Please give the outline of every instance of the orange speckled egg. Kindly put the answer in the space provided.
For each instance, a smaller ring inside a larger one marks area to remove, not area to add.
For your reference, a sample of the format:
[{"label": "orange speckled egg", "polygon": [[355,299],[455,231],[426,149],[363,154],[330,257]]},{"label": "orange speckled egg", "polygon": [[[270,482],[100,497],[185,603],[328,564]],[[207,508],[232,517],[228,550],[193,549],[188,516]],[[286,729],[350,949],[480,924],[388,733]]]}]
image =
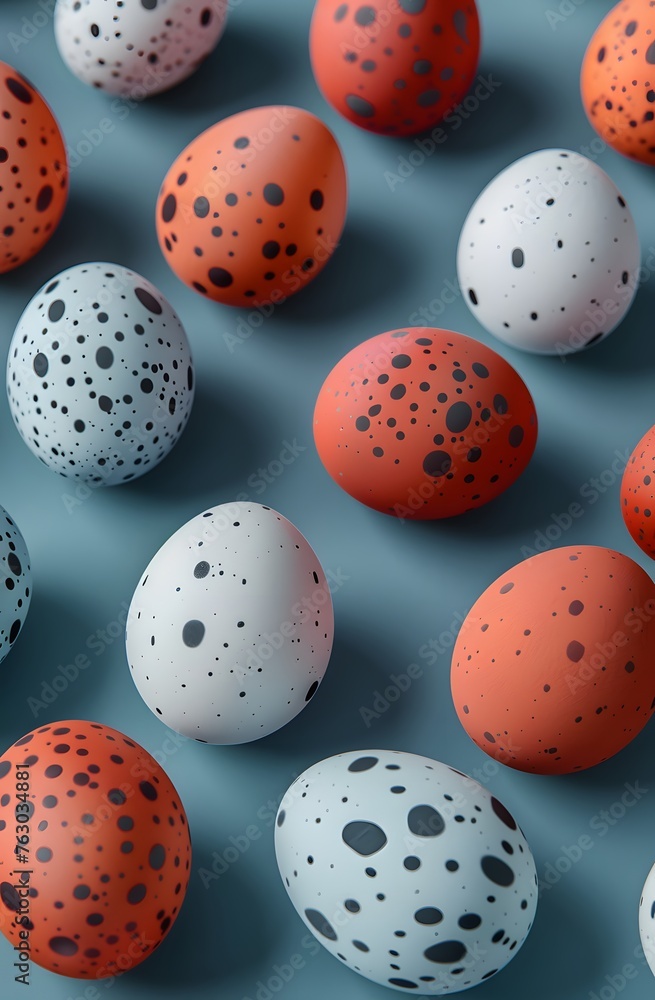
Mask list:
[{"label": "orange speckled egg", "polygon": [[623,0],[608,13],[595,32],[584,56],[581,75],[581,88],[584,107],[591,124],[605,142],[624,155],[655,166],[655,6],[645,0]]},{"label": "orange speckled egg", "polygon": [[463,624],[453,652],[451,675],[452,696],[459,719],[473,741],[490,756],[519,770],[547,774],[569,773],[591,767],[613,756],[641,731],[655,708],[652,655],[655,638],[655,586],[647,574],[629,557],[607,548],[586,545],[557,548],[528,558],[499,577],[476,601]]},{"label": "orange speckled egg", "polygon": [[377,133],[400,135],[416,134],[431,128],[465,97],[477,70],[480,48],[480,27],[475,0],[369,0],[344,3],[339,0],[317,0],[311,25],[310,42],[311,61],[317,83],[327,101],[345,117],[358,126]]},{"label": "orange speckled egg", "polygon": [[4,62],[0,62],[0,274],[9,271],[33,257],[51,237],[63,214],[68,194],[68,169],[64,140],[54,115],[40,94],[21,74]]},{"label": "orange speckled egg", "polygon": [[157,234],[166,260],[180,279],[210,299],[234,306],[259,306],[264,303],[278,304],[305,286],[320,272],[338,245],[346,218],[347,186],[344,162],[336,140],[325,124],[307,111],[292,107],[272,106],[253,109],[232,116],[207,129],[187,146],[169,169],[159,195],[156,212]]},{"label": "orange speckled egg", "polygon": [[655,559],[655,425],[641,439],[632,453],[623,475],[621,487],[621,509],[625,523],[633,539],[647,555]]},{"label": "orange speckled egg", "polygon": [[332,369],[319,394],[314,413],[314,436],[320,459],[336,483],[359,501],[379,511],[403,518],[432,519],[450,517],[480,506],[496,497],[515,481],[529,463],[537,440],[537,419],[531,394],[515,370],[500,355],[476,340],[448,330],[417,327],[380,334],[353,349]]},{"label": "orange speckled egg", "polygon": [[[161,766],[138,744],[110,727],[85,721],[65,721],[39,727],[18,740],[0,757],[0,930],[15,948],[24,943],[26,931],[31,960],[42,967],[65,976],[94,979],[116,975],[141,963],[162,941],[177,916],[189,881],[191,847],[186,817],[177,792]],[[19,856],[15,851],[17,841],[24,849]]]}]

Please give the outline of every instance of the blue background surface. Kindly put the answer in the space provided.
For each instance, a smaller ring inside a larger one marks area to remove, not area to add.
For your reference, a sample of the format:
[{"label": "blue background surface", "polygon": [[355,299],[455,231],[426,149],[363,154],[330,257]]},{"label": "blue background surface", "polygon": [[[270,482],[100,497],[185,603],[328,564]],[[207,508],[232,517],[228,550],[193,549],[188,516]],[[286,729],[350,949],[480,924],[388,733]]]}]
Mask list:
[{"label": "blue background surface", "polygon": [[[92,259],[119,262],[147,276],[167,295],[188,330],[198,371],[198,395],[191,421],[178,447],[161,466],[138,482],[92,494],[71,508],[64,499],[75,490],[36,461],[19,438],[0,393],[0,502],[16,517],[29,547],[35,576],[34,601],[23,633],[1,670],[0,743],[4,748],[39,723],[80,716],[126,731],[159,757],[182,795],[193,835],[194,862],[187,902],[163,947],[139,968],[108,985],[63,979],[32,966],[32,996],[40,998],[250,998],[296,954],[299,968],[282,991],[285,998],[380,1000],[393,994],[357,976],[310,943],[278,877],[273,848],[273,810],[293,777],[314,761],[345,749],[387,747],[433,756],[477,776],[516,814],[534,850],[540,880],[550,871],[554,884],[543,890],[533,932],[504,973],[476,989],[478,1000],[610,997],[628,964],[636,971],[621,993],[630,1000],[652,996],[653,979],[638,950],[637,909],[643,880],[655,858],[655,727],[652,723],[622,754],[590,772],[568,777],[534,777],[496,765],[472,744],[457,721],[449,693],[450,636],[432,665],[418,651],[450,628],[496,576],[519,560],[539,530],[557,536],[553,518],[578,501],[585,512],[557,542],[606,544],[627,553],[652,573],[652,565],[629,538],[620,517],[618,470],[654,418],[653,274],[643,284],[627,320],[611,337],[588,353],[566,359],[532,357],[499,345],[479,327],[459,296],[446,306],[442,295],[455,278],[455,245],[468,208],[486,182],[511,161],[536,148],[559,145],[591,154],[621,188],[635,214],[646,260],[655,241],[651,172],[596,143],[580,104],[578,82],[582,54],[611,0],[585,0],[561,4],[571,14],[550,25],[558,0],[479,0],[484,30],[480,72],[501,84],[475,114],[392,192],[384,174],[416,148],[413,142],[369,135],[340,119],[322,100],[311,77],[306,41],[312,5],[308,0],[240,0],[217,51],[190,81],[119,116],[106,96],[82,85],[66,69],[55,48],[51,20],[15,51],[11,40],[41,8],[32,0],[1,0],[0,53],[47,95],[72,150],[107,116],[116,127],[72,170],[70,203],[60,229],[41,255],[0,281],[2,351],[6,351],[19,314],[40,284],[66,266]],[[227,748],[167,742],[167,731],[141,701],[129,676],[119,618],[147,561],[170,534],[200,510],[244,493],[285,513],[308,537],[326,569],[348,577],[334,597],[337,625],[335,651],[323,686],[306,710],[284,730],[256,744]],[[540,438],[533,462],[520,481],[494,504],[458,520],[406,525],[358,505],[331,482],[312,448],[311,415],[316,394],[330,367],[352,346],[377,333],[405,325],[420,306],[432,310],[433,322],[478,337],[511,360],[533,392],[540,419]],[[183,286],[169,271],[157,247],[153,212],[159,184],[177,153],[198,133],[229,113],[265,103],[301,104],[324,118],[342,143],[350,178],[350,210],[341,248],[319,279],[230,349],[227,339],[248,328],[248,313],[214,305]],[[35,718],[29,704],[74,656],[87,653],[92,664]],[[366,725],[361,712],[413,661],[424,669],[406,693]],[[199,874],[250,826],[259,831],[244,854],[206,888]],[[296,461],[262,491],[256,470],[276,460],[286,440],[304,447]],[[0,939],[0,993],[9,1000],[26,995],[13,981],[13,950]],[[621,800],[627,782],[645,790],[619,821],[604,826],[599,814]],[[555,882],[563,851],[586,833],[594,845]],[[602,476],[604,493],[584,485]]]}]

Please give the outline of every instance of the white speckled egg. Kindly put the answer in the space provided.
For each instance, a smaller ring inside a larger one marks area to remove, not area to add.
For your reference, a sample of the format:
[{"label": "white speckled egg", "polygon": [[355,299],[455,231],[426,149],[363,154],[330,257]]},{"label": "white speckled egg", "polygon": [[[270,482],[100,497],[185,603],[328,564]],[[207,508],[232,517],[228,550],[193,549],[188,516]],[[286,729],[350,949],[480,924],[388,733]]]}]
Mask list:
[{"label": "white speckled egg", "polygon": [[653,974],[655,975],[655,865],[653,865],[645,881],[639,906],[639,932],[644,955]]},{"label": "white speckled egg", "polygon": [[525,837],[507,808],[474,780],[444,764],[422,756],[395,751],[373,750],[342,753],[317,763],[300,775],[287,791],[276,817],[275,844],[279,870],[295,909],[322,944],[348,966],[376,983],[429,996],[465,990],[491,977],[515,956],[530,930],[537,905],[537,881],[534,861]]},{"label": "white speckled egg", "polygon": [[31,600],[32,586],[32,576],[29,555],[23,536],[15,523],[4,508],[0,505],[0,663],[5,659],[17,638],[25,621]]},{"label": "white speckled egg", "polygon": [[490,332],[507,344],[527,351],[544,354],[568,354],[602,340],[621,322],[632,302],[636,290],[640,257],[639,240],[632,215],[617,187],[599,166],[577,153],[559,149],[543,149],[519,159],[496,176],[477,198],[467,217],[460,236],[457,259],[458,275],[463,295],[474,316]]},{"label": "white speckled egg", "polygon": [[229,0],[58,0],[54,18],[55,37],[61,56],[72,72],[85,83],[113,94],[140,99],[169,89],[192,74],[216,46],[224,30]]},{"label": "white speckled egg", "polygon": [[328,664],[333,638],[333,611],[329,584],[313,549],[294,525],[271,508],[254,503],[236,502],[215,506],[192,519],[169,538],[152,559],[134,593],[126,627],[127,654],[135,684],[147,705],[171,728],[201,742],[217,744],[244,743],[264,737],[288,723],[306,706],[317,690]]},{"label": "white speckled egg", "polygon": [[7,367],[7,388],[11,413],[20,433],[30,449],[46,466],[62,475],[98,485],[113,485],[138,477],[156,465],[170,452],[188,422],[194,395],[194,379],[190,346],[179,318],[162,294],[148,280],[120,265],[94,262],[76,265],[60,273],[37,292],[21,316],[9,348]]}]

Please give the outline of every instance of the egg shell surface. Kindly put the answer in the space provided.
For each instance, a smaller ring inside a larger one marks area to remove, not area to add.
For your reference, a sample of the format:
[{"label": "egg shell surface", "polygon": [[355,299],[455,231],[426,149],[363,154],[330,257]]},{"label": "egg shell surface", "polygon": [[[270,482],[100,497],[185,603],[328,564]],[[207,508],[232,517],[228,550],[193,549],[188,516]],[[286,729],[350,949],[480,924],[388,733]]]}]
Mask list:
[{"label": "egg shell surface", "polygon": [[41,95],[27,79],[5,62],[0,62],[0,273],[8,272],[32,258],[51,238],[63,214],[68,196],[69,176],[64,138],[52,111]]},{"label": "egg shell surface", "polygon": [[[188,825],[180,798],[166,773],[147,751],[115,729],[89,721],[71,720],[41,726],[16,741],[0,758],[0,930],[14,947],[21,943],[20,930],[28,929],[31,960],[49,971],[76,978],[104,978],[125,972],[124,959],[129,955],[131,968],[141,963],[160,944],[177,917],[189,880],[191,849]],[[15,852],[18,835],[29,837],[28,863],[19,861]],[[29,886],[29,909],[20,910],[21,882]],[[30,831],[16,830],[21,821]]]},{"label": "egg shell surface", "polygon": [[135,685],[148,706],[166,725],[198,741],[217,744],[246,743],[272,733],[293,719],[315,695],[328,664],[332,645],[334,621],[329,583],[311,546],[294,525],[271,508],[247,501],[216,506],[189,521],[167,540],[149,564],[135,590],[129,612],[126,638],[128,659]]},{"label": "egg shell surface", "polygon": [[596,30],[584,55],[581,73],[581,90],[583,106],[591,124],[605,142],[621,154],[650,165],[655,165],[655,7],[640,0],[622,0],[606,16]]},{"label": "egg shell surface", "polygon": [[317,83],[327,101],[348,120],[365,129],[382,134],[401,135],[417,134],[431,128],[464,98],[472,83],[477,69],[480,50],[480,26],[477,8],[473,0],[376,0],[344,3],[339,0],[317,0],[309,33],[312,67]]},{"label": "egg shell surface", "polygon": [[585,545],[557,548],[531,557],[502,574],[475,602],[462,626],[453,651],[451,675],[452,694],[458,717],[471,739],[489,755],[516,769],[543,774],[563,774],[589,768],[613,756],[643,729],[655,709],[652,673],[652,651],[655,640],[655,586],[644,570],[624,554],[602,547]]},{"label": "egg shell surface", "polygon": [[194,396],[194,374],[190,346],[180,320],[163,295],[147,279],[120,265],[95,262],[75,265],[50,280],[34,296],[22,314],[10,344],[7,365],[7,387],[10,409],[16,426],[31,451],[50,469],[71,478],[98,485],[112,485],[136,478],[155,466],[170,452],[187,424]]},{"label": "egg shell surface", "polygon": [[655,427],[651,427],[639,442],[632,453],[623,474],[621,485],[621,510],[627,528],[634,540],[648,556],[655,559],[655,492]]},{"label": "egg shell surface", "polygon": [[166,175],[159,194],[156,211],[157,234],[166,261],[181,280],[208,298],[228,305],[259,307],[263,302],[277,305],[313,281],[337,248],[346,218],[347,184],[343,158],[334,136],[321,120],[301,108],[273,106],[247,110],[220,121],[195,138],[179,155]]},{"label": "egg shell surface", "polygon": [[139,100],[172,88],[192,74],[214,49],[224,30],[228,8],[228,0],[86,0],[57,0],[54,18],[55,36],[60,55],[71,71],[84,83],[112,94]]},{"label": "egg shell surface", "polygon": [[30,559],[25,541],[17,525],[4,508],[0,507],[0,663],[4,660],[13,646],[24,624],[30,605],[33,587]]},{"label": "egg shell surface", "polygon": [[568,150],[542,149],[517,160],[498,174],[476,199],[464,223],[458,244],[457,267],[462,294],[472,313],[489,332],[511,346],[535,353],[564,355],[599,342],[618,326],[632,303],[638,283],[640,248],[635,222],[623,196],[608,175],[593,161]]},{"label": "egg shell surface", "polygon": [[644,955],[651,971],[655,976],[655,864],[651,869],[645,881],[639,906],[639,933]]},{"label": "egg shell surface", "polygon": [[278,810],[274,844],[281,877],[296,911],[320,942],[346,965],[376,983],[410,993],[434,996],[466,989],[490,978],[517,954],[531,927],[538,902],[534,859],[520,827],[505,806],[477,782],[445,764],[417,755],[387,749],[341,753],[309,767],[290,786]]},{"label": "egg shell surface", "polygon": [[537,418],[531,394],[515,370],[500,355],[476,340],[448,330],[416,327],[381,334],[356,347],[337,363],[320,389],[314,413],[314,438],[320,458],[333,480],[354,498],[376,510],[403,518],[427,519],[449,517],[483,505],[505,491],[525,469],[533,453],[537,436]]}]

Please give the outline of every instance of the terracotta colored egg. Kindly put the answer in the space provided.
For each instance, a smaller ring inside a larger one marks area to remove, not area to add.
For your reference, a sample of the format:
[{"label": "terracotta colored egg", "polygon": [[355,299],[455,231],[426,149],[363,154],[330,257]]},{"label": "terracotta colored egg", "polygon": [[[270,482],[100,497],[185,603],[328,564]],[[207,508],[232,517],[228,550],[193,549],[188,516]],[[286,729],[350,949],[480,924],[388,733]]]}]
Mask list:
[{"label": "terracotta colored egg", "polygon": [[311,25],[310,48],[313,71],[318,85],[327,101],[351,122],[373,132],[400,135],[416,134],[432,127],[466,96],[477,70],[480,48],[480,26],[475,0],[373,0],[344,3],[339,0],[317,0]]},{"label": "terracotta colored egg", "polygon": [[322,269],[338,245],[346,216],[347,186],[344,162],[335,138],[325,124],[309,112],[294,107],[274,106],[252,109],[227,118],[202,133],[183,150],[167,173],[157,201],[156,222],[160,246],[170,266],[181,280],[212,300],[235,306],[278,304],[308,284]]},{"label": "terracotta colored egg", "polygon": [[563,774],[591,767],[615,755],[642,730],[655,708],[651,653],[655,639],[655,585],[645,572],[627,556],[607,548],[586,545],[558,548],[535,555],[502,574],[476,601],[464,622],[453,652],[451,679],[452,694],[459,719],[473,741],[489,755],[517,769],[536,773]]},{"label": "terracotta colored egg", "polygon": [[532,397],[518,374],[500,355],[474,339],[447,330],[418,327],[381,334],[356,347],[335,366],[319,392],[314,415],[314,437],[319,456],[334,481],[356,499],[374,509],[403,518],[432,519],[450,517],[484,505],[508,488],[522,474],[534,451],[537,435],[537,419]]},{"label": "terracotta colored egg", "polygon": [[641,439],[632,453],[623,475],[621,487],[621,509],[626,526],[633,539],[647,555],[655,559],[655,425]]},{"label": "terracotta colored egg", "polygon": [[53,113],[40,94],[21,74],[4,62],[0,62],[0,273],[8,272],[33,257],[49,240],[61,219],[68,195],[68,169],[64,139]]},{"label": "terracotta colored egg", "polygon": [[[0,929],[14,948],[24,944],[27,930],[31,960],[46,969],[69,977],[99,979],[119,974],[141,963],[161,942],[178,915],[189,880],[191,846],[186,817],[177,792],[163,769],[142,747],[110,727],[85,721],[66,721],[43,726],[22,737],[0,757]],[[22,855],[16,854],[17,839],[19,844],[25,848]]]},{"label": "terracotta colored egg", "polygon": [[655,166],[655,7],[644,0],[625,0],[612,9],[598,27],[589,44],[582,63],[581,82],[582,101],[590,123],[605,142],[624,155]]}]

